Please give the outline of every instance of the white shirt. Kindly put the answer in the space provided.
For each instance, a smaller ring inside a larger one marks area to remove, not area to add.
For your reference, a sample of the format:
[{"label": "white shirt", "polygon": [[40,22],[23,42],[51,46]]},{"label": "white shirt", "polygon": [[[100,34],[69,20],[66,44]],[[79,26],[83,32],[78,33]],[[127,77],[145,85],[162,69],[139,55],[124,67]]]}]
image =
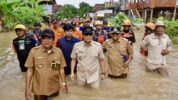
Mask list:
[{"label": "white shirt", "polygon": [[153,33],[145,37],[142,44],[142,48],[146,48],[148,51],[148,55],[147,60],[149,63],[158,64],[164,64],[166,63],[165,58],[166,57],[161,55],[161,51],[166,49],[169,50],[172,48],[171,41],[169,37],[167,36],[169,35],[164,34],[161,36],[159,37],[161,38],[158,37]]}]

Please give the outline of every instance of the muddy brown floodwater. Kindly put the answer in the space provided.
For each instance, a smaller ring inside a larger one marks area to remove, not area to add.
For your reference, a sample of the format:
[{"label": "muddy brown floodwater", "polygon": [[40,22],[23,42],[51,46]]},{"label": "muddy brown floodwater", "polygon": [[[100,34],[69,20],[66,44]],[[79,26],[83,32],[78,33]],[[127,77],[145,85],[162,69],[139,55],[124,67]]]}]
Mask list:
[{"label": "muddy brown floodwater", "polygon": [[[167,63],[169,67],[169,69],[170,75],[167,77],[163,77],[158,75],[154,73],[150,73],[146,72],[143,65],[144,61],[144,58],[140,56],[139,51],[139,47],[143,31],[143,27],[142,29],[138,30],[135,31],[137,42],[134,46],[134,58],[131,64],[130,63],[130,68],[129,75],[127,79],[112,79],[112,80],[108,78],[101,82],[101,88],[97,90],[92,89],[88,87],[82,87],[78,86],[76,81],[71,82],[67,76],[67,81],[69,89],[69,93],[67,94],[62,94],[62,92],[60,96],[53,98],[48,99],[51,100],[178,100],[178,49],[174,49],[168,57],[167,55]],[[16,56],[11,48],[11,42],[15,35],[14,33],[1,33],[0,36],[0,100],[25,100],[24,96],[25,84],[25,80],[24,73],[21,73],[20,70]]]}]

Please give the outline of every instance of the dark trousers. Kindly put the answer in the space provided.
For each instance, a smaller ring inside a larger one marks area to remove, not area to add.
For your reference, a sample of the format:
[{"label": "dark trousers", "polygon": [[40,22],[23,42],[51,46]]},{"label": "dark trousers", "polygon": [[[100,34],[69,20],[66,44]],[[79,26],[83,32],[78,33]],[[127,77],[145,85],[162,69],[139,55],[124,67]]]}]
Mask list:
[{"label": "dark trousers", "polygon": [[127,74],[125,73],[123,74],[122,74],[119,76],[110,75],[109,73],[108,77],[115,79],[118,78],[122,79],[127,78]]},{"label": "dark trousers", "polygon": [[26,59],[24,60],[20,59],[19,62],[20,68],[22,72],[26,72],[27,70],[28,69],[24,66],[25,64]]},{"label": "dark trousers", "polygon": [[47,100],[48,98],[49,97],[54,97],[59,95],[59,92],[57,92],[49,96],[44,95],[34,95],[34,100]]}]

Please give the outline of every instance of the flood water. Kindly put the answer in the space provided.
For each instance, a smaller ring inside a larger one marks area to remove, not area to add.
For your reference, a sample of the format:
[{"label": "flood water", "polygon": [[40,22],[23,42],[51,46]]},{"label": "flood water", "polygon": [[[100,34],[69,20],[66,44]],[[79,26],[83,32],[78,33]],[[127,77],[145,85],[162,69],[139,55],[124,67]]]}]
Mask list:
[{"label": "flood water", "polygon": [[[169,67],[169,71],[170,75],[167,77],[163,77],[157,74],[153,73],[146,72],[143,65],[144,61],[144,58],[140,56],[139,51],[139,47],[143,31],[143,29],[134,32],[136,32],[137,42],[134,46],[134,58],[131,64],[130,63],[130,68],[129,75],[127,79],[112,79],[106,78],[105,80],[101,81],[101,88],[97,90],[89,88],[90,87],[82,87],[77,85],[77,81],[70,81],[68,76],[67,78],[67,82],[69,90],[69,94],[62,94],[61,92],[60,96],[53,98],[48,99],[51,100],[178,100],[178,49],[174,49],[171,53],[167,58],[167,63]],[[0,33],[0,100],[25,100],[24,96],[25,84],[25,74],[20,72],[20,70],[16,56],[11,48],[11,44],[12,40],[15,36],[15,34],[13,33]]]}]

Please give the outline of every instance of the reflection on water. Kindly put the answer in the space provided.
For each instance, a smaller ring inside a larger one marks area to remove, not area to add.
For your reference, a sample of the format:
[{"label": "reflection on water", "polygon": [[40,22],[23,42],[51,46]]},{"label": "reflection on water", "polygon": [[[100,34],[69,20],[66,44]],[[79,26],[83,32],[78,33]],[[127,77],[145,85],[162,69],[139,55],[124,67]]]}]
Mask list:
[{"label": "reflection on water", "polygon": [[[165,78],[153,73],[149,73],[145,71],[143,64],[144,60],[139,54],[139,46],[140,42],[136,42],[138,43],[135,46],[135,51],[134,58],[131,64],[130,65],[130,70],[129,75],[127,79],[112,79],[112,80],[108,78],[101,82],[102,83],[101,88],[102,89],[96,90],[92,89],[88,87],[82,87],[78,86],[76,81],[73,82],[69,80],[69,77],[67,77],[67,81],[69,89],[69,94],[62,94],[59,96],[54,98],[50,98],[50,100],[178,100],[178,67],[176,67],[178,64],[178,53],[177,51],[173,51],[167,59],[169,67],[170,76]],[[10,46],[11,44],[12,38],[16,36],[12,33],[9,33],[5,34],[0,34],[0,100],[24,100],[24,91],[25,87],[24,85],[25,81],[24,77],[24,73],[21,73],[19,68],[17,59]],[[142,35],[140,31],[136,31],[137,34],[136,34],[138,41],[141,41],[141,37]]]}]

